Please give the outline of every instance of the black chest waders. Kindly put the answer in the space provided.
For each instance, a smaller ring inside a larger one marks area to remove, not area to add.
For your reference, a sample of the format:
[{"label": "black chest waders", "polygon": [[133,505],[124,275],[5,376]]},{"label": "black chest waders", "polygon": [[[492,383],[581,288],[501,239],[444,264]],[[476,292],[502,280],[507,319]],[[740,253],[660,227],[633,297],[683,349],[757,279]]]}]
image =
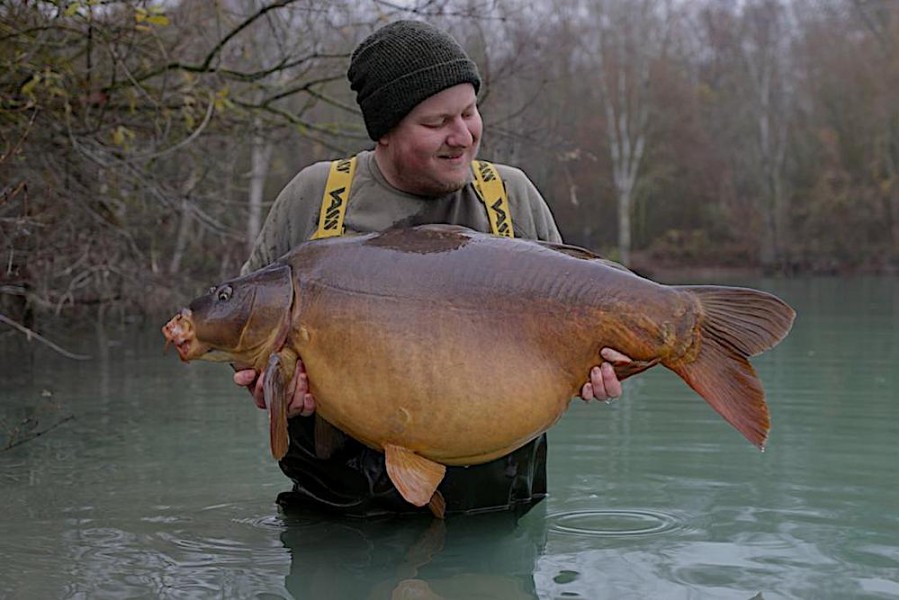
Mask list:
[{"label": "black chest waders", "polygon": [[[315,449],[315,416],[289,419],[290,448],[279,464],[282,470],[294,483],[293,491],[280,494],[277,501],[284,509],[312,507],[354,516],[372,516],[395,513],[430,512],[427,507],[415,507],[404,500],[388,477],[383,454],[369,448],[347,436],[345,442],[329,458],[318,458]],[[467,467],[448,467],[444,479],[438,488],[446,502],[446,514],[514,510],[522,514],[546,496],[546,435],[544,434],[508,455],[484,464]],[[311,239],[318,239],[342,235],[345,230],[344,222],[356,162],[354,158],[332,161],[322,200],[318,227]],[[485,207],[493,235],[514,237],[514,230],[505,187],[496,168],[486,161],[473,161],[474,187]]]}]

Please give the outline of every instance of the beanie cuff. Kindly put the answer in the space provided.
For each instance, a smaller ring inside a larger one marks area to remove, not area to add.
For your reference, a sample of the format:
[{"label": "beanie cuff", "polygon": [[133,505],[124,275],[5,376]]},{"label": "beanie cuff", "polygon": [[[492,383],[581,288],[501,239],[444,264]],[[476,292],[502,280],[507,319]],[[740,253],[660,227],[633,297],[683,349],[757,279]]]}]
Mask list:
[{"label": "beanie cuff", "polygon": [[428,98],[446,89],[462,83],[471,83],[477,95],[480,85],[480,78],[475,63],[467,58],[460,58],[407,73],[374,91],[371,95],[359,101],[368,134],[372,140],[377,141],[387,133],[396,125],[417,105]]}]

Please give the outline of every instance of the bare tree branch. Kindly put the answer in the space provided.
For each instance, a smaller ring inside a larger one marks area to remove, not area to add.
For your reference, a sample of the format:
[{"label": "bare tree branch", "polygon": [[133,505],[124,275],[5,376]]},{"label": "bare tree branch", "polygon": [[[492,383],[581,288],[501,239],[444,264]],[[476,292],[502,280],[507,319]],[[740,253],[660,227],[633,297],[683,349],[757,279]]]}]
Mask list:
[{"label": "bare tree branch", "polygon": [[37,333],[30,329],[8,318],[4,314],[0,313],[0,322],[4,323],[24,334],[29,341],[33,338],[46,345],[56,352],[68,358],[75,360],[89,360],[92,356],[73,353],[68,351]]}]

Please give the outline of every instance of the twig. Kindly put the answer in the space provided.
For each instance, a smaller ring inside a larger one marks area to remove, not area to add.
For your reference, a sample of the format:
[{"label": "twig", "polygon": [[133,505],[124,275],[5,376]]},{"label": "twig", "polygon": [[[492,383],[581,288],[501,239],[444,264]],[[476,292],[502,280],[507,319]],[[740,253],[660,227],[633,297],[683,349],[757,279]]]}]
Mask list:
[{"label": "twig", "polygon": [[76,354],[68,351],[30,329],[8,318],[4,314],[0,313],[0,322],[4,323],[16,329],[26,335],[30,340],[32,337],[45,344],[55,351],[64,356],[76,360],[88,360],[92,357],[88,355]]},{"label": "twig", "polygon": [[0,164],[4,163],[7,159],[15,154],[26,140],[35,122],[38,110],[34,109],[25,130],[19,138],[13,145],[12,147],[4,151],[0,156]]},{"label": "twig", "polygon": [[19,439],[13,439],[1,448],[0,451],[6,451],[43,435],[49,432],[62,424],[75,418],[74,415],[69,415],[57,421],[45,429],[23,438]]},{"label": "twig", "polygon": [[220,56],[225,46],[241,32],[270,11],[282,8],[296,2],[296,0],[279,0],[269,5],[264,6],[225,35],[209,52],[202,63],[198,65],[188,65],[180,63],[170,63],[145,73],[136,78],[137,83],[142,82],[171,70],[180,70],[198,72],[208,72],[215,70],[212,66],[213,61]]}]

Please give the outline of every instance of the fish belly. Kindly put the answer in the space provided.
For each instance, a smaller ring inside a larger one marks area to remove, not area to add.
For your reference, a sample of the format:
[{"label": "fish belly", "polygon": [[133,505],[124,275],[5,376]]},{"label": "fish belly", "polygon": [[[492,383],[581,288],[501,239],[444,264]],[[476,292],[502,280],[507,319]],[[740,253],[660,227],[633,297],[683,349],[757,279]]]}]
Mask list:
[{"label": "fish belly", "polygon": [[583,348],[579,375],[574,374],[570,359],[547,352],[547,341],[521,317],[500,319],[490,311],[440,310],[433,307],[394,307],[390,301],[367,302],[366,307],[337,314],[331,309],[328,327],[307,326],[309,342],[300,349],[320,414],[346,433],[379,450],[387,443],[402,446],[445,464],[476,464],[501,456],[530,441],[555,423],[564,412],[581,379],[586,380],[590,349]]},{"label": "fish belly", "polygon": [[599,348],[609,345],[639,360],[655,358],[655,323],[644,315],[650,302],[664,303],[660,287],[598,261],[575,257],[534,243],[505,241],[482,235],[433,236],[397,233],[395,245],[388,236],[342,240],[326,247],[312,245],[308,255],[293,257],[298,301],[294,326],[304,331],[294,342],[305,364],[320,415],[360,441],[378,449],[392,443],[446,464],[475,464],[496,458],[528,442],[556,423],[599,359]]}]

